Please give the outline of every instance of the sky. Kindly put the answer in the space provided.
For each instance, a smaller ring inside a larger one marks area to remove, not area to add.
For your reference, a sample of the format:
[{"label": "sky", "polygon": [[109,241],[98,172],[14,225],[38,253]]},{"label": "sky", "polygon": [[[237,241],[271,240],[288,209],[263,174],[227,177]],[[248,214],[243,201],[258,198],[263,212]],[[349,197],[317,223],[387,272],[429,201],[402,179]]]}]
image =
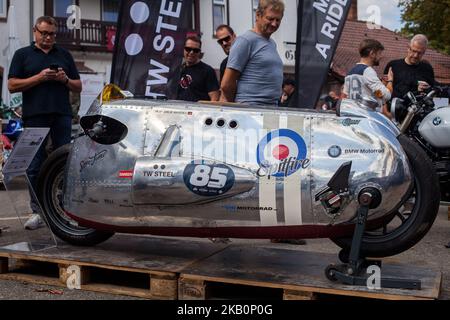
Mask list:
[{"label": "sky", "polygon": [[371,18],[379,21],[382,26],[393,31],[401,29],[401,8],[398,7],[398,0],[358,0],[358,16],[359,20],[367,21]]}]

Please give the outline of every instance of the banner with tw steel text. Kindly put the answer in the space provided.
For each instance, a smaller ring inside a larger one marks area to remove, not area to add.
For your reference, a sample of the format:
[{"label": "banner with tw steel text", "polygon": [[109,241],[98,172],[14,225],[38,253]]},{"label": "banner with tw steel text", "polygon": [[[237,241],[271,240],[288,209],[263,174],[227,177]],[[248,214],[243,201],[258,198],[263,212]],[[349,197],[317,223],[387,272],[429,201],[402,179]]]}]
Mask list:
[{"label": "banner with tw steel text", "polygon": [[296,81],[298,90],[297,99],[297,104],[302,108],[314,108],[319,98],[322,87],[326,80],[348,13],[351,6],[352,0],[300,0],[298,10],[298,23],[296,53]]},{"label": "banner with tw steel text", "polygon": [[192,0],[122,0],[120,15],[111,75],[111,82],[126,90],[130,91],[136,96],[143,96],[156,98],[165,96],[172,98],[172,94],[168,88],[170,79],[174,78],[175,69],[182,63],[184,43],[188,31],[192,30]]}]

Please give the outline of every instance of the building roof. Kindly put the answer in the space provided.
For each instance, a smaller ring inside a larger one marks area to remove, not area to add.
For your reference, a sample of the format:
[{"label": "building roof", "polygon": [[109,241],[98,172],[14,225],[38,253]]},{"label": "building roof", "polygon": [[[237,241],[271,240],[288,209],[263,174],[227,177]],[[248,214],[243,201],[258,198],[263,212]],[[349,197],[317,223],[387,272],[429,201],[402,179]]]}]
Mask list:
[{"label": "building roof", "polygon": [[[392,60],[404,58],[409,44],[410,40],[394,32],[382,27],[379,29],[368,29],[366,22],[360,21],[355,21],[347,20],[336,52],[332,66],[332,71],[336,76],[344,78],[347,73],[360,59],[358,48],[361,41],[366,38],[372,38],[381,42],[385,46],[384,56],[380,66],[375,68],[379,75],[381,76],[387,63]],[[424,57],[434,68],[436,81],[445,84],[450,84],[450,56],[438,52],[432,49],[428,49]]]}]

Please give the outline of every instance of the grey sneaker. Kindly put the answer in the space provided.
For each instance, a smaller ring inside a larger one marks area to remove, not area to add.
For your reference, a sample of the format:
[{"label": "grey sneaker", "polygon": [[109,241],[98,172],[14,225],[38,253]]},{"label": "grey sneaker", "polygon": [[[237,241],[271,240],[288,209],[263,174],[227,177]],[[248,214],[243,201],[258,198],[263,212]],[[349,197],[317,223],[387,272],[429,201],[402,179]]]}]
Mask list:
[{"label": "grey sneaker", "polygon": [[27,230],[35,230],[44,226],[44,222],[40,216],[39,214],[33,213],[30,218],[25,222],[24,227]]}]

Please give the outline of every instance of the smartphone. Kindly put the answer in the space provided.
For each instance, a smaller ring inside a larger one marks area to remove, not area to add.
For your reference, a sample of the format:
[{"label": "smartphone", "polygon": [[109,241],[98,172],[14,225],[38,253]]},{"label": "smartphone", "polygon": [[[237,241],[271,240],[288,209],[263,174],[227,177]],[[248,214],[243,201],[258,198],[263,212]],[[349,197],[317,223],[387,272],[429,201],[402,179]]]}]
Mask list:
[{"label": "smartphone", "polygon": [[60,71],[59,70],[59,65],[57,64],[51,64],[50,67],[50,69],[56,72]]}]

